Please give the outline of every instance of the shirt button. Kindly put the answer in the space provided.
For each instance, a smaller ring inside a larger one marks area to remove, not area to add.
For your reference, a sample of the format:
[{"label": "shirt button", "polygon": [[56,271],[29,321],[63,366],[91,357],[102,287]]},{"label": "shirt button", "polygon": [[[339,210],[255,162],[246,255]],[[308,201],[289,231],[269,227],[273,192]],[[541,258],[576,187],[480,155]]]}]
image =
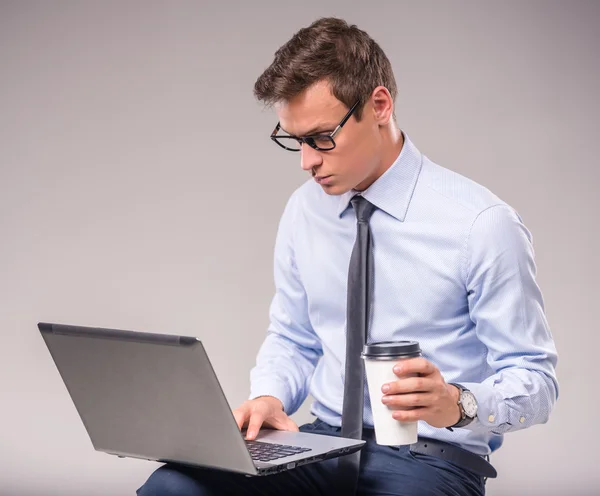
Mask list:
[{"label": "shirt button", "polygon": [[488,417],[488,421],[491,423],[493,423],[495,420],[495,416],[494,414],[490,414]]},{"label": "shirt button", "polygon": [[524,423],[525,421],[525,417],[523,416],[521,416],[519,420],[520,423]]}]

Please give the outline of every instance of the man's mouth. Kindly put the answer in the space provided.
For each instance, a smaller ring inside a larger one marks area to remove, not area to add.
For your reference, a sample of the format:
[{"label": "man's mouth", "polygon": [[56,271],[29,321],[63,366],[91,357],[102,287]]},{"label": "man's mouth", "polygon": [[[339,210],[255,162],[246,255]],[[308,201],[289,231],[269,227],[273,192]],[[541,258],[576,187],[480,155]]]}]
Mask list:
[{"label": "man's mouth", "polygon": [[320,184],[327,184],[332,177],[331,175],[326,175],[328,176],[322,175],[316,175],[318,176],[314,176],[315,181],[319,183]]}]

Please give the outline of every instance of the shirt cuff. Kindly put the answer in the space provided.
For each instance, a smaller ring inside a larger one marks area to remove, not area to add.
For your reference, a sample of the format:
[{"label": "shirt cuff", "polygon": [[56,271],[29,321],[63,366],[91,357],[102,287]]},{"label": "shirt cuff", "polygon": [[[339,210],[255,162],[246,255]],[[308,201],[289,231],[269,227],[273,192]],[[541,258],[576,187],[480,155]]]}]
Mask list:
[{"label": "shirt cuff", "polygon": [[464,428],[473,431],[479,431],[492,432],[497,434],[501,434],[507,431],[511,426],[508,422],[508,408],[501,392],[490,385],[482,383],[476,383],[460,382],[461,385],[472,392],[477,401],[478,409],[476,419]]}]

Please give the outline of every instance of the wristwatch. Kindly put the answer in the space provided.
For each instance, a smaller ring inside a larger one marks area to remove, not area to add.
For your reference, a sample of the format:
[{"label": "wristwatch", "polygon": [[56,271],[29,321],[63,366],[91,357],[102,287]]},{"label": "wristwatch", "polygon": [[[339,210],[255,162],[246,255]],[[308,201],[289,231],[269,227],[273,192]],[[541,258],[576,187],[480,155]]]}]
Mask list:
[{"label": "wristwatch", "polygon": [[448,383],[459,389],[459,398],[458,403],[462,417],[453,425],[446,428],[451,430],[469,425],[476,417],[478,408],[477,400],[472,392],[461,385],[456,383]]}]

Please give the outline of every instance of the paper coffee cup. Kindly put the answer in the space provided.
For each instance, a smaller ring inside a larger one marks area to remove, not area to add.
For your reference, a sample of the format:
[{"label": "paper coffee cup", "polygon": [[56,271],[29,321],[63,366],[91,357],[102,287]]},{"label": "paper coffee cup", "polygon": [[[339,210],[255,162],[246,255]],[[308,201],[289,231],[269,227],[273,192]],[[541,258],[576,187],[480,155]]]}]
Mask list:
[{"label": "paper coffee cup", "polygon": [[381,388],[384,384],[397,381],[399,379],[392,370],[397,361],[422,356],[418,341],[396,341],[394,342],[382,342],[366,344],[361,355],[364,360],[371,406],[373,415],[375,435],[377,444],[394,446],[401,445],[408,445],[418,441],[417,422],[400,422],[392,417],[392,413],[395,409],[381,402],[383,395]]}]

